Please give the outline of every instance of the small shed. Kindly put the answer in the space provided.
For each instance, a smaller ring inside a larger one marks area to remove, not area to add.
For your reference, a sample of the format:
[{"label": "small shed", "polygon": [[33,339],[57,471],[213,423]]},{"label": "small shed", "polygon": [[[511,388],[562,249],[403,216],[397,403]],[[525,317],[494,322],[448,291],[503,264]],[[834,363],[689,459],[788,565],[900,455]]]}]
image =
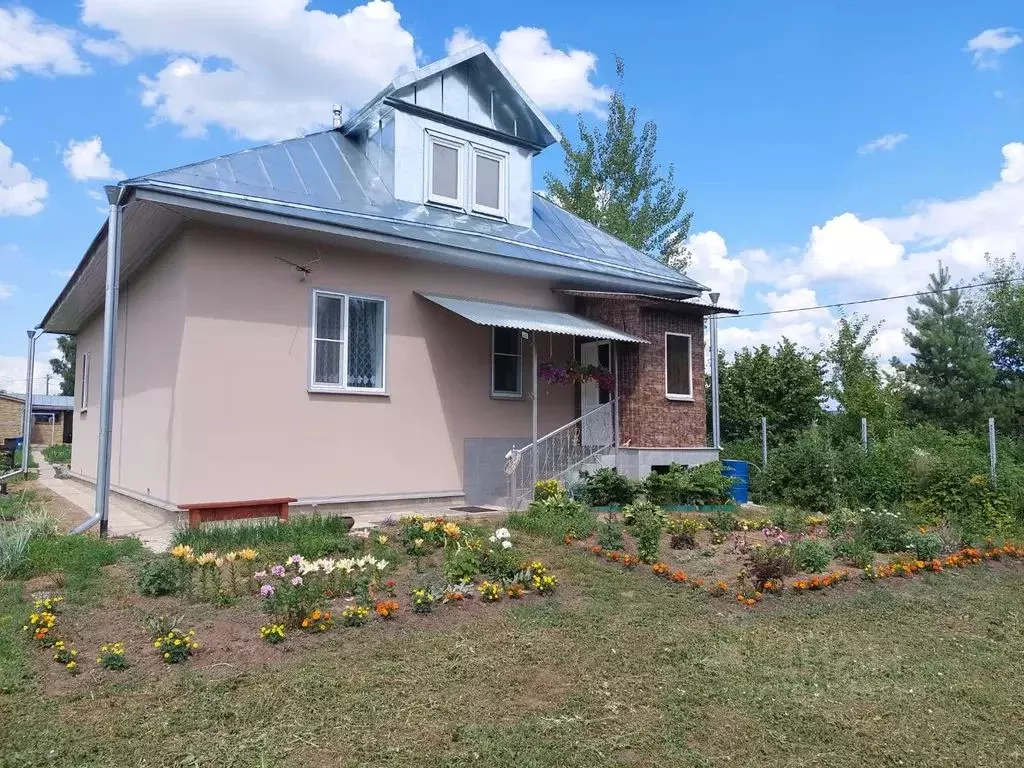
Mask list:
[{"label": "small shed", "polygon": [[[34,395],[32,405],[33,424],[30,443],[39,445],[70,444],[72,440],[74,397],[57,395]],[[21,393],[15,393],[0,391],[0,440],[22,436],[22,420],[24,411],[25,395]]]}]

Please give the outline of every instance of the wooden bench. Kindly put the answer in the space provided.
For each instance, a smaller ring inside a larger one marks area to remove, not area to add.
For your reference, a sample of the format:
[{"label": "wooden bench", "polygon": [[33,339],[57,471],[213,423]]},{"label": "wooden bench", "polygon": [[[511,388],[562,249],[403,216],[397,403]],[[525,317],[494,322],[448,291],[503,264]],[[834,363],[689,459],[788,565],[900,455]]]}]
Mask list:
[{"label": "wooden bench", "polygon": [[179,505],[179,509],[189,512],[189,528],[196,529],[204,522],[222,521],[271,517],[277,517],[279,521],[287,522],[289,512],[289,504],[298,500],[294,498],[273,498],[252,500],[223,502],[206,502]]}]

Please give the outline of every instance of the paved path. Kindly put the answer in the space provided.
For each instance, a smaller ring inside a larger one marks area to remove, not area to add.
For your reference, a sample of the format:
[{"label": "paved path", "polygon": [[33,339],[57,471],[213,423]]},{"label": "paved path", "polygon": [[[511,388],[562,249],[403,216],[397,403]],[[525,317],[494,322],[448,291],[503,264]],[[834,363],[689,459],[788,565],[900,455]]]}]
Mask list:
[{"label": "paved path", "polygon": [[[166,551],[170,545],[175,527],[176,518],[173,514],[146,509],[116,494],[111,494],[109,500],[109,535],[114,536],[134,536],[139,538],[145,546],[155,551]],[[33,449],[32,454],[39,467],[39,483],[54,493],[81,508],[87,518],[93,514],[95,502],[93,486],[74,480],[57,478],[53,466],[48,463],[38,450]]]}]

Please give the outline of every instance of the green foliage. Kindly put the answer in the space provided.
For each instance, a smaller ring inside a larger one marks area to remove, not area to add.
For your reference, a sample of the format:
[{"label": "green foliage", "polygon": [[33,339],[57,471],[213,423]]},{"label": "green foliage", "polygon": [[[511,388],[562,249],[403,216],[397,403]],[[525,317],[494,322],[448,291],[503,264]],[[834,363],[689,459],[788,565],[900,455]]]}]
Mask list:
[{"label": "green foliage", "polygon": [[793,574],[795,570],[793,556],[790,547],[783,545],[757,546],[748,554],[746,564],[746,571],[758,589],[762,589],[766,581],[780,581],[786,577]]},{"label": "green foliage", "polygon": [[708,522],[711,528],[720,532],[728,533],[737,529],[738,521],[736,515],[726,511],[716,511],[708,514]]},{"label": "green foliage", "polygon": [[16,524],[3,524],[0,528],[0,578],[6,578],[18,571],[22,567],[26,560],[31,533],[29,529],[22,525]]},{"label": "green foliage", "polygon": [[826,570],[832,558],[832,553],[827,545],[815,539],[805,539],[794,542],[792,546],[793,561],[798,569],[812,573],[819,573]]},{"label": "green foliage", "polygon": [[560,206],[641,251],[654,254],[678,269],[684,269],[688,261],[683,244],[687,238],[692,214],[683,212],[687,192],[676,188],[673,165],[669,165],[665,175],[656,161],[657,127],[653,121],[647,121],[637,135],[637,109],[626,105],[623,92],[624,62],[616,56],[618,84],[609,101],[606,120],[592,128],[580,115],[578,122],[579,144],[575,145],[565,136],[561,142],[565,167],[564,179],[548,173],[545,177],[549,193]]},{"label": "green foliage", "polygon": [[627,505],[633,502],[641,492],[642,488],[641,484],[625,476],[613,468],[601,468],[592,473],[586,471],[580,472],[580,483],[576,491],[580,494],[581,500],[590,505],[596,507]]},{"label": "green foliage", "polygon": [[862,569],[873,563],[875,555],[873,550],[861,542],[851,539],[843,539],[836,542],[833,547],[833,552],[836,557],[853,566]]},{"label": "green foliage", "polygon": [[941,537],[932,533],[924,533],[915,530],[906,536],[906,548],[914,553],[918,560],[929,561],[935,559],[942,553],[943,547],[943,541]]},{"label": "green foliage", "polygon": [[772,510],[771,517],[775,526],[790,534],[804,534],[807,530],[807,516],[804,511],[791,507],[779,507]]},{"label": "green foliage", "polygon": [[696,537],[697,533],[704,528],[703,522],[694,518],[673,518],[668,521],[666,528],[670,538],[670,546],[674,549],[692,549],[697,547],[698,543]]},{"label": "green foliage", "polygon": [[136,557],[143,551],[142,543],[133,538],[107,540],[88,535],[46,535],[30,539],[24,560],[12,575],[16,578],[26,579],[49,574],[62,573],[69,600],[94,592],[102,576],[101,568],[119,561]]},{"label": "green foliage", "polygon": [[764,501],[778,501],[813,512],[828,512],[834,507],[838,498],[834,451],[820,428],[813,427],[798,434],[789,442],[773,450],[770,455],[768,467],[753,478],[752,486],[758,499]]},{"label": "green foliage", "polygon": [[309,515],[294,518],[286,522],[265,522],[236,525],[210,526],[197,529],[182,529],[175,532],[172,545],[184,544],[191,546],[197,552],[215,551],[224,552],[246,548],[254,548],[269,559],[276,558],[283,559],[293,554],[300,554],[309,559],[316,559],[333,553],[354,554],[362,551],[362,543],[348,536],[352,519],[340,516]]},{"label": "green foliage", "polygon": [[660,539],[665,520],[664,513],[657,505],[646,499],[642,499],[635,502],[623,511],[624,516],[629,513],[632,518],[632,524],[637,542],[638,554],[641,563],[651,564],[659,560]]},{"label": "green foliage", "polygon": [[557,479],[539,480],[534,487],[534,501],[543,501],[549,498],[556,497],[560,497],[566,495],[566,490]]},{"label": "green foliage", "polygon": [[857,518],[853,511],[846,507],[842,507],[834,511],[828,515],[826,523],[829,536],[833,538],[839,538],[843,536],[850,527],[856,523]]},{"label": "green foliage", "polygon": [[50,359],[49,363],[54,374],[60,377],[60,395],[65,396],[74,396],[75,392],[76,339],[72,336],[61,335],[57,338],[58,356]]},{"label": "green foliage", "polygon": [[982,276],[981,282],[996,283],[988,288],[980,302],[980,311],[993,364],[1000,401],[997,405],[997,419],[1002,429],[1019,441],[1024,441],[1024,265],[1015,254],[1008,257],[988,257],[989,272]]},{"label": "green foliage", "polygon": [[660,505],[719,504],[727,502],[733,479],[722,476],[722,464],[716,461],[697,465],[691,468],[673,462],[666,472],[651,472],[643,483],[643,491],[645,496],[654,503]]},{"label": "green foliage", "polygon": [[56,444],[43,449],[42,453],[47,462],[51,464],[70,464],[71,459],[72,447],[70,444]]},{"label": "green foliage", "polygon": [[138,582],[140,593],[144,595],[155,596],[177,594],[183,590],[182,579],[183,572],[180,561],[167,555],[161,555],[144,564],[139,571]]},{"label": "green foliage", "polygon": [[623,532],[623,526],[616,519],[608,518],[598,527],[597,536],[597,543],[603,548],[607,550],[620,550],[624,547]]},{"label": "green foliage", "polygon": [[453,584],[470,583],[481,571],[480,557],[479,552],[475,549],[456,541],[446,546],[444,555],[443,572],[447,582]]},{"label": "green foliage", "polygon": [[589,507],[567,496],[560,496],[532,502],[524,513],[511,513],[507,521],[508,527],[524,531],[531,534],[547,536],[557,542],[561,542],[567,536],[582,538],[589,536],[596,526],[596,517]]},{"label": "green foliage", "polygon": [[896,512],[884,509],[861,508],[858,513],[856,539],[874,551],[886,553],[898,552],[904,549],[908,526],[903,516]]}]

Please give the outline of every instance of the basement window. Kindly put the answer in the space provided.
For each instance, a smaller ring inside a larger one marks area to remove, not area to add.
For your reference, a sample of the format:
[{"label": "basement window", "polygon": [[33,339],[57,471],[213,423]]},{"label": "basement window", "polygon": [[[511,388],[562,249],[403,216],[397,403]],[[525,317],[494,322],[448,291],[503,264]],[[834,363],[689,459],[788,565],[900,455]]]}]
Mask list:
[{"label": "basement window", "polygon": [[314,291],[311,325],[311,344],[310,389],[314,391],[384,394],[385,388],[386,303],[384,299],[320,291]]},{"label": "basement window", "polygon": [[692,375],[692,356],[691,335],[668,332],[665,337],[666,393],[666,397],[671,400],[693,400]]}]

